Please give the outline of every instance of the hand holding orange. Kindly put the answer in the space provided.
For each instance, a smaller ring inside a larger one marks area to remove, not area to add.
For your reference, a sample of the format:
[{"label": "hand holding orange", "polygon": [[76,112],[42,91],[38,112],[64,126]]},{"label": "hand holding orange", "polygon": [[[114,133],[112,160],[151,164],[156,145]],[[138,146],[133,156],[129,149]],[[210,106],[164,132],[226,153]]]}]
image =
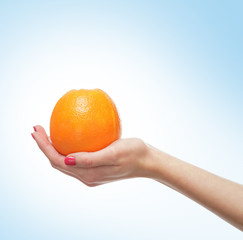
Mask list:
[{"label": "hand holding orange", "polygon": [[91,152],[100,150],[111,144],[111,143],[120,138],[121,132],[120,119],[115,105],[110,97],[103,91],[99,89],[88,90],[84,89],[72,90],[63,95],[56,104],[52,113],[50,124],[50,137],[53,145],[58,152],[64,155],[76,152]]}]

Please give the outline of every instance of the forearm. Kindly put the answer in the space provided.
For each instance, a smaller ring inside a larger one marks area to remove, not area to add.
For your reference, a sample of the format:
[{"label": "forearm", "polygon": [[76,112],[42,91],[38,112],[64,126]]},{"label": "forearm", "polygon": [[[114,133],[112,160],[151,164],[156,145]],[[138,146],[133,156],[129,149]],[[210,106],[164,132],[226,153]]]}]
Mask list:
[{"label": "forearm", "polygon": [[149,177],[162,183],[170,187],[183,194],[202,205],[222,218],[241,230],[243,230],[243,185],[238,184],[215,175],[197,167],[182,161],[158,150],[150,147],[150,158],[148,167],[149,169]]}]

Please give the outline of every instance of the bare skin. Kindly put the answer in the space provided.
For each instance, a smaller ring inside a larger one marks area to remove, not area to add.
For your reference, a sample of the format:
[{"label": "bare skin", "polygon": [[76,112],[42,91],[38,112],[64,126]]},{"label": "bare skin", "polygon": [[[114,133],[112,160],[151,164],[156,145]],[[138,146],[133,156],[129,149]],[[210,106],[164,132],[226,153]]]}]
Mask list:
[{"label": "bare skin", "polygon": [[[215,175],[202,169],[185,162],[152,147],[141,140],[136,138],[128,139],[119,139],[104,149],[99,151],[90,153],[86,152],[73,153],[67,156],[63,156],[57,152],[51,143],[43,127],[37,125],[33,136],[39,147],[49,160],[53,167],[70,176],[74,177],[88,186],[92,187],[118,180],[139,177],[151,178],[181,193],[200,204],[214,213],[237,228],[243,231],[243,185],[231,181]],[[72,166],[65,164],[64,159],[69,156],[75,157],[76,164]]]}]

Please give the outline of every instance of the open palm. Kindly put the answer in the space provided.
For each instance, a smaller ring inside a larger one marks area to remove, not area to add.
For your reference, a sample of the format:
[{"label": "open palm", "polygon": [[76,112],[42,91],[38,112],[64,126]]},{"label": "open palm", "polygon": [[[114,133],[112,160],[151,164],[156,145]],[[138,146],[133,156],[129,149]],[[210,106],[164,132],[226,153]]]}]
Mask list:
[{"label": "open palm", "polygon": [[[79,180],[88,186],[95,186],[113,181],[135,177],[146,177],[146,168],[148,157],[148,147],[142,140],[135,138],[117,140],[107,147],[97,152],[79,152],[70,154],[66,156],[62,155],[55,149],[50,140],[43,127],[39,125],[34,127],[35,131],[32,135],[39,147],[49,160],[52,166],[62,172]],[[67,165],[69,159],[72,159],[72,165]]]}]

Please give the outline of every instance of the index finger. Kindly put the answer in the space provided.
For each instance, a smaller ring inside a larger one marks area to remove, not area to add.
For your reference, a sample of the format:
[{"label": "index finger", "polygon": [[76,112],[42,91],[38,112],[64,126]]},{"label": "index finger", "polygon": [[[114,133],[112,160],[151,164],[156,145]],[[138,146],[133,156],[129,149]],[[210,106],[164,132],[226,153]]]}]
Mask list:
[{"label": "index finger", "polygon": [[65,169],[66,167],[66,165],[64,163],[65,156],[64,156],[57,152],[48,139],[44,134],[38,131],[37,131],[33,133],[32,134],[36,142],[41,150],[46,156],[49,160],[52,166],[61,168]]}]

